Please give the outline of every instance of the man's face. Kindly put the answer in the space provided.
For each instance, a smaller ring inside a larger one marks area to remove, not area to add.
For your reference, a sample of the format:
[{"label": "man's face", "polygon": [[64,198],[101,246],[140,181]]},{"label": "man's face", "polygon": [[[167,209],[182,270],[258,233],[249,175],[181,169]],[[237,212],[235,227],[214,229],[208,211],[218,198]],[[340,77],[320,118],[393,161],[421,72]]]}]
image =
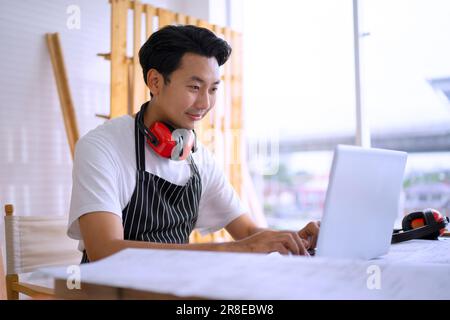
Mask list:
[{"label": "man's face", "polygon": [[170,82],[164,85],[160,93],[157,98],[157,103],[160,108],[159,113],[163,119],[178,128],[194,129],[195,124],[199,122],[214,106],[216,101],[216,93],[220,80],[219,67],[217,61],[214,57],[210,58],[190,53],[186,53],[182,58],[180,67],[170,75]]}]

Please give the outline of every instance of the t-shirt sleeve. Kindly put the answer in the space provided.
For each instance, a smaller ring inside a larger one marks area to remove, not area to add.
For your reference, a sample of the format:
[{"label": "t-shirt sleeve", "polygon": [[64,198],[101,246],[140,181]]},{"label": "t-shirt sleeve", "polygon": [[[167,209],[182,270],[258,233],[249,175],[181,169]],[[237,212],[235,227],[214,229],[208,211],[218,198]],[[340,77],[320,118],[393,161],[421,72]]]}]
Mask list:
[{"label": "t-shirt sleeve", "polygon": [[96,140],[80,139],[76,146],[72,176],[72,190],[69,215],[68,236],[75,239],[81,239],[78,219],[83,215],[90,212],[103,211],[114,213],[121,217],[122,213],[119,198],[118,185],[118,171],[111,152],[105,145],[95,141]]},{"label": "t-shirt sleeve", "polygon": [[232,186],[222,170],[209,152],[205,150],[205,154],[206,161],[202,168],[204,171],[201,178],[207,180],[202,183],[203,190],[199,206],[199,214],[196,227],[203,235],[209,233],[217,231],[224,227],[241,215],[248,211],[240,200],[238,195]]}]

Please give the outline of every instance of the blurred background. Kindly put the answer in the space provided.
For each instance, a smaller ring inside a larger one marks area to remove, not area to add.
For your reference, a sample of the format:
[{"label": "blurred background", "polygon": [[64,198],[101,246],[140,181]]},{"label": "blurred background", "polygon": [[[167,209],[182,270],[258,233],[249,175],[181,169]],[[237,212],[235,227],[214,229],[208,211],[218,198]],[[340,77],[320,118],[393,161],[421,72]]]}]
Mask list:
[{"label": "blurred background", "polygon": [[[244,7],[245,125],[250,142],[267,141],[277,135],[279,143],[277,154],[272,154],[272,163],[278,163],[276,174],[261,175],[261,166],[252,171],[269,225],[281,228],[300,226],[306,221],[321,218],[334,146],[339,143],[354,144],[357,138],[356,96],[364,113],[363,128],[372,147],[400,150],[409,152],[398,222],[405,213],[430,207],[436,208],[448,216],[450,209],[450,45],[450,2],[443,0],[366,0],[356,1],[359,10],[354,10],[355,1],[345,0],[296,1],[282,0],[276,2],[255,0],[244,0]],[[358,63],[359,85],[355,85],[355,72],[356,58]],[[354,34],[356,26],[360,33],[356,40]]]}]

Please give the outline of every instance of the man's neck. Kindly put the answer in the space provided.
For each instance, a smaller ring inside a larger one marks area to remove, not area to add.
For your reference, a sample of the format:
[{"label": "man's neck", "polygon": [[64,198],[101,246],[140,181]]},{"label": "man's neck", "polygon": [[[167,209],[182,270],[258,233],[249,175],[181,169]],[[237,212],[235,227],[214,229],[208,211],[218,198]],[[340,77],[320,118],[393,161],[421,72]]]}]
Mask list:
[{"label": "man's neck", "polygon": [[144,114],[143,119],[144,125],[148,128],[154,123],[160,121],[165,121],[161,115],[159,115],[158,110],[159,110],[158,106],[155,101],[150,100]]}]

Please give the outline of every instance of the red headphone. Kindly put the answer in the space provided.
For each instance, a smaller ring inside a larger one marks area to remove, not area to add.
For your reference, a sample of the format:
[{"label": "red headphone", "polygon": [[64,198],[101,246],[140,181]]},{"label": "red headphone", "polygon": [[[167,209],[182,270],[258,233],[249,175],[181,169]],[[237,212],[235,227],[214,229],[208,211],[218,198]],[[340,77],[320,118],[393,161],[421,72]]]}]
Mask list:
[{"label": "red headphone", "polygon": [[148,129],[143,122],[143,116],[148,105],[148,101],[142,105],[140,112],[136,116],[139,130],[146,136],[148,145],[158,154],[162,157],[180,161],[187,159],[191,152],[197,152],[197,142],[195,130],[181,129],[176,129],[167,123],[159,122],[154,122]]},{"label": "red headphone", "polygon": [[449,222],[449,218],[444,216],[436,210],[430,208],[423,211],[413,212],[405,216],[402,221],[402,229],[394,229],[392,239],[392,243],[396,243],[414,239],[426,239],[435,240],[444,233],[446,227]]}]

